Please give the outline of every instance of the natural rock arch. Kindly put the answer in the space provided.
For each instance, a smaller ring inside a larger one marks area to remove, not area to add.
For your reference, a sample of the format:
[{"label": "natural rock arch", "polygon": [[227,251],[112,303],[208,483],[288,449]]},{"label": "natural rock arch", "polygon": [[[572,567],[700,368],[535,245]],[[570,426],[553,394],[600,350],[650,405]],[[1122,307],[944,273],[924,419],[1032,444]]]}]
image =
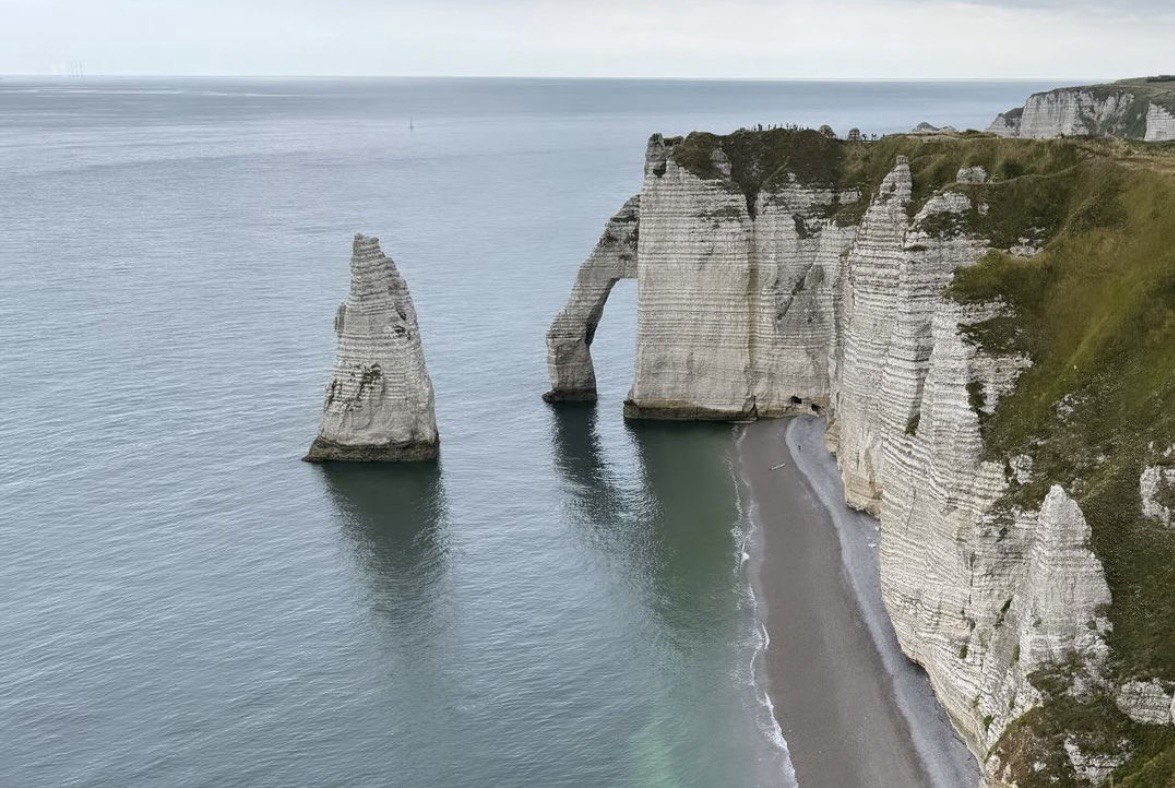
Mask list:
[{"label": "natural rock arch", "polygon": [[618,280],[637,278],[637,255],[640,195],[630,198],[609,221],[594,250],[581,266],[568,302],[554,320],[547,334],[548,367],[552,389],[542,396],[548,402],[594,402],[597,398],[596,382],[590,349],[609,294]]}]

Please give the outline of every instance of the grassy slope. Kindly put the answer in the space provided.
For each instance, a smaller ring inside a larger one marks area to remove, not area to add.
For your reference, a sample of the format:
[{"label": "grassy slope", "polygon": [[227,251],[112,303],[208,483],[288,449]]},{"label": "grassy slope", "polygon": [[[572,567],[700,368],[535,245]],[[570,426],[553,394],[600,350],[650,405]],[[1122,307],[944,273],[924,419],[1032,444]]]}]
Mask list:
[{"label": "grassy slope", "polygon": [[1126,86],[1136,93],[1139,97],[1147,99],[1164,107],[1171,112],[1175,112],[1175,79],[1151,80],[1144,78],[1122,80],[1114,84]]},{"label": "grassy slope", "polygon": [[[1112,594],[1111,672],[1118,681],[1139,677],[1175,680],[1175,531],[1142,518],[1137,481],[1144,466],[1156,462],[1156,450],[1175,444],[1175,177],[1163,167],[1141,167],[1133,160],[1143,153],[1126,145],[1107,143],[1076,169],[1077,197],[1070,197],[1057,233],[1041,254],[1027,261],[993,253],[978,265],[958,272],[952,294],[964,301],[1002,300],[1011,308],[1006,316],[973,327],[972,339],[992,350],[1024,350],[1035,362],[984,425],[985,443],[993,459],[1025,454],[1035,458],[1035,471],[1029,483],[1010,492],[1009,504],[1035,506],[1055,481],[1074,492],[1093,530],[1093,547],[1105,567]],[[1175,739],[1170,730],[1132,724],[1103,696],[1080,702],[1056,691],[1051,702],[1011,729],[1000,746],[1015,763],[1020,756],[1021,785],[1046,784],[1028,765],[1031,752],[1059,752],[1064,737],[1074,735],[1092,749],[1113,749],[1121,738],[1133,742],[1136,755],[1117,775],[1121,785],[1166,785],[1175,781]],[[1046,773],[1068,783],[1064,763],[1057,762]]]},{"label": "grassy slope", "polygon": [[[732,167],[731,187],[751,196],[780,182],[783,172],[792,170],[800,181],[856,188],[871,195],[900,154],[908,157],[915,182],[911,216],[963,166],[983,165],[994,178],[985,185],[954,185],[990,207],[985,216],[973,210],[960,227],[1006,247],[1027,236],[1046,243],[1043,251],[1029,260],[992,252],[979,265],[958,272],[950,294],[961,301],[1001,301],[1009,307],[1004,316],[970,328],[971,340],[993,352],[1027,352],[1035,363],[982,426],[988,454],[998,460],[1026,453],[1036,461],[1031,482],[1011,490],[1005,504],[1036,507],[1052,483],[1061,483],[1076,496],[1092,528],[1094,549],[1105,567],[1112,594],[1111,676],[1118,681],[1147,676],[1175,682],[1175,531],[1143,519],[1137,490],[1141,468],[1156,461],[1152,443],[1160,449],[1175,444],[1175,147],[1106,140],[1009,140],[980,135],[922,138],[895,136],[871,144],[830,141],[811,131],[772,130],[729,135],[691,135],[676,148],[676,161],[704,177],[717,178],[710,151],[721,146]],[[1022,786],[1073,784],[1062,746],[1065,736],[1076,735],[1086,748],[1115,750],[1121,740],[1131,741],[1135,756],[1116,773],[1117,785],[1175,786],[1175,731],[1132,723],[1104,696],[1076,700],[1056,690],[1050,702],[1012,727],[999,746],[1001,756],[1016,768]],[[841,206],[836,217],[844,223],[858,220],[865,200]],[[1041,773],[1031,768],[1038,760],[1048,765]]]}]

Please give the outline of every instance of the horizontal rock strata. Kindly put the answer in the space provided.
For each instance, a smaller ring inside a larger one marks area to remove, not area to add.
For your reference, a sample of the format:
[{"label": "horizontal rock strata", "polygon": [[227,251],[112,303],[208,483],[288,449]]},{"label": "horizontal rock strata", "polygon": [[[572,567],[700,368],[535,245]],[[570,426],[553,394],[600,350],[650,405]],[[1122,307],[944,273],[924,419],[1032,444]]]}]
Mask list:
[{"label": "horizontal rock strata", "polygon": [[[954,182],[915,202],[914,174],[900,155],[872,194],[789,171],[774,174],[769,188],[747,189],[746,173],[759,163],[733,160],[717,145],[702,159],[681,153],[682,141],[652,137],[636,224],[635,272],[639,288],[635,379],[624,412],[629,417],[685,419],[743,419],[817,410],[830,417],[826,440],[838,457],[848,504],[880,516],[882,592],[904,652],[923,666],[952,721],[996,785],[1003,779],[999,759],[987,757],[1008,726],[1043,700],[1027,677],[1035,671],[1075,659],[1085,665],[1087,681],[1100,682],[1111,598],[1102,566],[1089,546],[1090,530],[1071,492],[1054,485],[1037,511],[1002,504],[1012,483],[1022,483],[1032,472],[1027,457],[996,462],[985,457],[980,425],[1031,364],[1025,356],[985,354],[967,335],[968,326],[1001,314],[1001,305],[962,305],[943,295],[958,269],[975,264],[994,244],[971,229],[992,209],[983,195],[1002,193],[981,166],[962,167]],[[607,284],[582,285],[600,267],[605,284],[620,271],[631,276],[634,261],[603,241],[581,272],[571,300],[549,335],[578,345],[549,354],[552,387],[594,389],[594,379],[581,370]],[[1124,693],[1119,703],[1157,721],[1164,700],[1150,689]],[[1156,471],[1140,480],[1140,494],[1158,520],[1168,515],[1155,501],[1161,475]],[[1030,256],[1039,250],[1021,239],[1002,249]],[[1098,758],[1076,749],[1084,769]],[[577,314],[573,331],[560,321]]]},{"label": "horizontal rock strata", "polygon": [[1157,680],[1128,682],[1119,688],[1115,701],[1120,710],[1136,722],[1154,725],[1164,725],[1175,724],[1175,693],[1166,689],[1163,683]]},{"label": "horizontal rock strata", "polygon": [[349,294],[336,313],[334,326],[338,339],[337,359],[325,396],[320,431],[304,459],[311,462],[336,461],[415,461],[432,459],[438,456],[439,442],[435,418],[433,389],[425,364],[416,315],[406,284],[392,260],[382,253],[378,239],[356,235],[354,240]]},{"label": "horizontal rock strata", "polygon": [[1144,136],[1144,141],[1153,142],[1175,140],[1175,111],[1155,104],[1149,104],[1146,119],[1146,128]]},{"label": "horizontal rock strata", "polygon": [[1120,83],[1059,89],[1030,95],[1023,107],[999,114],[987,130],[1001,136],[1032,138],[1047,138],[1065,136],[1113,136],[1150,141],[1175,140],[1175,81],[1159,82],[1144,80],[1126,80]]}]

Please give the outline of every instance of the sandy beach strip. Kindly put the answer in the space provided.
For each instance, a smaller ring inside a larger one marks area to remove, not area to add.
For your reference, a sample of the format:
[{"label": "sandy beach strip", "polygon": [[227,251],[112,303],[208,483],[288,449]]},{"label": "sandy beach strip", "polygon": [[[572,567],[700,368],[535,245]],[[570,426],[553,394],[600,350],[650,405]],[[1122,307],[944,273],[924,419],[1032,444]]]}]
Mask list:
[{"label": "sandy beach strip", "polygon": [[739,463],[755,525],[751,555],[752,584],[770,641],[760,667],[802,788],[911,787],[974,788],[980,776],[974,760],[951,728],[922,671],[902,655],[881,599],[877,554],[877,520],[844,506],[838,470],[823,444],[823,421],[809,416],[782,421],[763,421],[746,426],[739,440]]}]

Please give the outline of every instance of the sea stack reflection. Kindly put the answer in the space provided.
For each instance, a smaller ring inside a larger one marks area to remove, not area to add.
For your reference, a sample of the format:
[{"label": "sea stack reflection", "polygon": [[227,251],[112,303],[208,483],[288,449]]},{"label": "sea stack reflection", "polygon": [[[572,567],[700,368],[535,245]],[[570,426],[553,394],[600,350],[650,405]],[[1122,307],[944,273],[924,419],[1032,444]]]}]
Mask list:
[{"label": "sea stack reflection", "polygon": [[337,360],[326,392],[320,431],[304,459],[311,462],[336,461],[415,461],[435,459],[440,449],[436,425],[433,388],[426,368],[414,307],[406,284],[392,260],[381,252],[378,238],[356,235],[353,243],[350,292],[337,311],[334,324],[338,340]]}]

